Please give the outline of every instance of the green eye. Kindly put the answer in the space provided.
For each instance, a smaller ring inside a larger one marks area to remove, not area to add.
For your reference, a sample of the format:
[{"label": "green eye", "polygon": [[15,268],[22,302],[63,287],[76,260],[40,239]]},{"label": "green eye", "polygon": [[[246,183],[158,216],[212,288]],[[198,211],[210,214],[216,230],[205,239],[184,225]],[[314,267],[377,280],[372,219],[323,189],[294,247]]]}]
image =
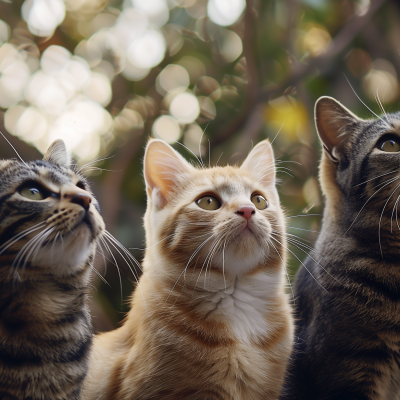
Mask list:
[{"label": "green eye", "polygon": [[206,195],[197,200],[196,199],[196,204],[201,208],[207,210],[215,210],[221,207],[220,201],[215,197],[210,195]]},{"label": "green eye", "polygon": [[268,203],[265,198],[262,195],[256,194],[251,197],[251,200],[256,207],[257,209],[262,210],[268,207]]},{"label": "green eye", "polygon": [[19,191],[22,196],[31,200],[39,201],[44,199],[45,195],[43,190],[40,185],[32,183],[28,185],[26,185],[19,190],[21,191]]},{"label": "green eye", "polygon": [[399,152],[400,150],[400,138],[392,134],[388,135],[385,135],[383,138],[382,137],[378,143],[377,147],[382,151],[387,152]]}]

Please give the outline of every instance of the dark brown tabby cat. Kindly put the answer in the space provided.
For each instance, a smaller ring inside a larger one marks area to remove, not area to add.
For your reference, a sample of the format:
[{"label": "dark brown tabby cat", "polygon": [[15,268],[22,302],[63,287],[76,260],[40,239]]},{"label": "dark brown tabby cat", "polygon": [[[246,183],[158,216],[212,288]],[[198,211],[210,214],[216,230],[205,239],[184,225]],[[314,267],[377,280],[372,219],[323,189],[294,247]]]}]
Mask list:
[{"label": "dark brown tabby cat", "polygon": [[79,399],[82,383],[87,371],[88,356],[92,338],[91,321],[86,301],[92,261],[97,240],[104,231],[104,223],[98,212],[98,205],[91,193],[85,179],[70,168],[70,161],[63,142],[59,140],[52,144],[42,161],[24,163],[17,160],[0,160],[0,400],[70,400]]},{"label": "dark brown tabby cat", "polygon": [[361,120],[335,100],[328,97],[318,99],[315,112],[316,126],[324,148],[320,172],[320,181],[326,200],[322,229],[315,248],[317,253],[322,254],[319,266],[309,257],[304,264],[306,268],[299,271],[295,284],[295,294],[297,314],[296,343],[282,399],[391,400],[400,399],[400,228],[398,218],[398,206],[400,194],[400,113],[388,114],[376,120]]}]

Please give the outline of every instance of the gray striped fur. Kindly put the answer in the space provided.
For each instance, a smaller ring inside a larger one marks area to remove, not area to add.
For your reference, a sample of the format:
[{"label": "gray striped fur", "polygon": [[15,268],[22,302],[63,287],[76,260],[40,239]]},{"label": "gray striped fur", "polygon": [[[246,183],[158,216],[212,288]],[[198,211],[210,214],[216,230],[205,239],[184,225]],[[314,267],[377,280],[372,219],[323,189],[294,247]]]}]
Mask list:
[{"label": "gray striped fur", "polygon": [[[89,311],[86,303],[90,278],[90,270],[97,240],[104,231],[104,224],[98,212],[98,206],[84,178],[69,168],[69,160],[63,142],[57,142],[41,161],[23,163],[18,160],[0,160],[0,400],[80,400],[80,390],[87,371],[88,357],[92,339],[92,331]],[[38,182],[50,197],[40,201],[29,200],[21,195],[20,190],[24,182]]]},{"label": "gray striped fur", "polygon": [[281,399],[294,400],[368,400],[400,400],[400,230],[397,213],[400,190],[400,152],[387,152],[380,150],[378,145],[384,136],[391,133],[400,140],[400,113],[386,114],[379,119],[366,121],[358,118],[334,99],[324,97],[316,103],[316,125],[325,150],[321,160],[320,181],[326,200],[321,232],[312,255],[319,263],[315,262],[309,257],[297,275],[294,286],[297,317],[296,343]]}]

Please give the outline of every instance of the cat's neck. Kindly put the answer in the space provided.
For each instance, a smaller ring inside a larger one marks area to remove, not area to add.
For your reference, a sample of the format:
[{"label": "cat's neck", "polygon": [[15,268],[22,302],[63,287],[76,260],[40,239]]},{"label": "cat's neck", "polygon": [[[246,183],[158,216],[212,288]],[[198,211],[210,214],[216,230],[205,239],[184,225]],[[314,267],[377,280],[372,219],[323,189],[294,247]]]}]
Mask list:
[{"label": "cat's neck", "polygon": [[391,215],[382,215],[365,210],[350,212],[335,213],[330,212],[328,205],[325,210],[320,234],[316,243],[315,248],[317,252],[323,252],[325,257],[333,254],[344,255],[349,252],[358,253],[364,257],[371,257],[388,261],[394,257],[397,259],[400,252],[400,233],[395,217],[391,218]]},{"label": "cat's neck", "polygon": [[[261,337],[268,329],[269,321],[266,315],[281,311],[286,303],[286,297],[284,289],[284,277],[281,269],[275,268],[268,269],[268,265],[252,274],[242,275],[230,275],[214,269],[209,269],[200,273],[200,269],[187,271],[180,276],[176,276],[154,272],[162,270],[166,272],[171,269],[171,265],[158,266],[152,269],[145,258],[144,267],[144,272],[137,290],[137,300],[144,303],[148,313],[153,313],[153,306],[165,307],[165,313],[169,313],[171,318],[175,318],[183,310],[188,315],[196,315],[196,325],[202,321],[213,322],[226,326],[228,330],[232,332],[234,338],[247,343]],[[145,290],[141,293],[141,284],[143,280],[152,287],[151,291]],[[183,266],[175,270],[185,270]],[[229,272],[229,264],[225,269]],[[186,323],[190,323],[190,319]]]},{"label": "cat's neck", "polygon": [[43,270],[31,264],[29,266],[29,271],[14,271],[14,274],[10,274],[10,266],[3,264],[1,267],[1,272],[4,276],[8,272],[9,276],[1,281],[0,292],[0,304],[7,303],[7,298],[10,303],[19,305],[14,309],[4,308],[2,315],[2,324],[6,326],[9,320],[12,325],[21,321],[21,334],[32,334],[28,328],[30,324],[36,326],[43,326],[43,329],[34,329],[35,334],[46,334],[47,329],[52,329],[49,324],[68,316],[74,314],[78,315],[83,312],[87,314],[86,300],[90,278],[90,265],[82,265],[80,271],[72,275],[62,277],[48,273],[43,273]]}]

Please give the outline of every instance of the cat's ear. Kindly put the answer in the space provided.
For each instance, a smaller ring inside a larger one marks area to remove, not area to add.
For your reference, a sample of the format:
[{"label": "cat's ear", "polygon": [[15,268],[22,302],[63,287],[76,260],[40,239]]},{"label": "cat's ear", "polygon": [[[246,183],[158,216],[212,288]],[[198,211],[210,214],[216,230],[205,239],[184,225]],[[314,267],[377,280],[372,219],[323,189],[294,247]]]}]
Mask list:
[{"label": "cat's ear", "polygon": [[157,205],[161,208],[169,201],[171,195],[176,188],[177,181],[181,175],[194,169],[182,156],[166,143],[161,140],[155,139],[151,139],[147,145],[144,158],[144,174],[148,196],[152,198],[153,192],[156,198]]},{"label": "cat's ear", "polygon": [[43,160],[47,161],[54,164],[67,168],[69,168],[71,163],[70,155],[67,151],[64,141],[59,139],[53,142],[49,147],[45,155],[44,154]]},{"label": "cat's ear", "polygon": [[339,153],[347,141],[351,129],[362,120],[356,116],[349,110],[336,100],[330,97],[325,96],[318,99],[315,106],[315,118],[316,128],[323,145],[326,154],[331,161],[338,164]]},{"label": "cat's ear", "polygon": [[273,151],[272,146],[268,139],[266,139],[255,146],[249,154],[243,163],[240,169],[248,170],[258,181],[267,186],[275,186],[275,160]]}]

